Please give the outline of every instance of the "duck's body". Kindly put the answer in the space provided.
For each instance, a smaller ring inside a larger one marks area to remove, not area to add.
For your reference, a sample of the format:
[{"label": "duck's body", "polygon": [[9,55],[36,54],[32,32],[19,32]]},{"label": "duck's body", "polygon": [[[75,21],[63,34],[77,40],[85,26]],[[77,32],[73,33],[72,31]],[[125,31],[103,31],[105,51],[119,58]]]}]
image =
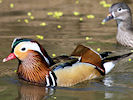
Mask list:
[{"label": "duck's body", "polygon": [[[97,53],[91,49],[80,45],[80,46],[76,48],[74,52],[71,54],[74,56],[79,56],[80,60],[75,57],[68,57],[69,59],[68,61],[63,63],[53,64],[54,63],[52,59],[48,56],[47,52],[42,48],[40,44],[35,41],[26,39],[15,39],[12,45],[12,51],[10,55],[6,58],[3,61],[3,62],[17,58],[19,61],[19,63],[17,73],[19,78],[24,80],[35,84],[39,84],[49,86],[62,86],[66,87],[71,86],[86,80],[90,80],[106,74],[112,70],[112,69],[115,65],[114,61],[111,61],[111,59],[107,59],[108,61],[107,63],[106,59],[102,60],[101,56]],[[117,60],[117,59],[125,57],[131,54],[131,53],[127,54],[123,55],[125,56],[114,57],[113,60]]]},{"label": "duck's body", "polygon": [[87,80],[89,80],[102,76],[100,72],[98,71],[94,65],[86,63],[79,63],[81,62],[74,64],[71,66],[65,67],[65,68],[54,71],[55,75],[58,77],[57,82],[58,86],[64,86],[66,87],[71,86],[84,81]]},{"label": "duck's body", "polygon": [[115,3],[117,4],[113,4],[109,9],[109,15],[102,21],[104,22],[108,21],[112,19],[115,19],[117,23],[117,32],[116,39],[118,43],[124,46],[131,47],[133,47],[133,29],[132,20],[132,16],[131,11],[127,4],[123,3]]}]

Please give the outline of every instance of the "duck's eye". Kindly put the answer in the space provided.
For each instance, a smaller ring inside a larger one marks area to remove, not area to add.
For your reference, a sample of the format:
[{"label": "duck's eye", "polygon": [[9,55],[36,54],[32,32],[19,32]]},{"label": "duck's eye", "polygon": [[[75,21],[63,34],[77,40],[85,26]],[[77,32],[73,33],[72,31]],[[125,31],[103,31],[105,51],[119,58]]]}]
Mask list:
[{"label": "duck's eye", "polygon": [[22,50],[20,51],[25,51],[27,49],[24,47],[20,49]]},{"label": "duck's eye", "polygon": [[119,13],[122,9],[123,8],[118,8],[117,10]]}]

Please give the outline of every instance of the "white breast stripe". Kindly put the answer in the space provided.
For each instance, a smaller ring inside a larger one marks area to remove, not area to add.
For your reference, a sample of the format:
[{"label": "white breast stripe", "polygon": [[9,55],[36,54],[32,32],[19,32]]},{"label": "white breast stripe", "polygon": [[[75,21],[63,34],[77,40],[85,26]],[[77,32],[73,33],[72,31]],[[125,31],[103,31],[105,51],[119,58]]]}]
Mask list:
[{"label": "white breast stripe", "polygon": [[48,77],[50,76],[46,75],[46,86],[50,86],[49,78]]},{"label": "white breast stripe", "polygon": [[55,81],[53,75],[52,76],[51,70],[49,73],[53,83],[52,87],[53,86],[55,86]]}]

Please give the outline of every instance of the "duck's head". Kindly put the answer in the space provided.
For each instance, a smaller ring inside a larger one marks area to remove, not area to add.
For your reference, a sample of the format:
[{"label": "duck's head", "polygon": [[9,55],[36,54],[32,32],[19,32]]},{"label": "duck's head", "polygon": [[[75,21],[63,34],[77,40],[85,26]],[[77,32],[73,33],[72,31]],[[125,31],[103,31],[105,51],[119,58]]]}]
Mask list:
[{"label": "duck's head", "polygon": [[[55,86],[56,84],[56,77],[52,71],[49,68],[52,64],[53,63],[51,58],[49,57],[47,53],[42,47],[39,43],[31,39],[19,38],[15,38],[11,46],[12,50],[8,57],[4,59],[3,58],[3,63],[4,62],[17,58],[19,60],[19,64],[17,72],[19,78],[27,81],[32,83],[41,84],[45,84],[47,86]],[[51,76],[53,80],[51,81],[50,82]]]},{"label": "duck's head", "polygon": [[5,62],[16,58],[21,61],[24,61],[28,56],[32,54],[33,55],[35,53],[37,53],[44,58],[44,59],[47,63],[48,65],[52,65],[53,63],[52,59],[49,57],[47,53],[38,42],[31,39],[19,38],[18,38],[14,39],[14,40],[11,47],[12,49],[12,50],[8,57],[4,59],[3,58],[3,62]]},{"label": "duck's head", "polygon": [[109,9],[109,13],[107,17],[102,21],[105,22],[106,22],[112,19],[115,19],[117,22],[130,20],[131,22],[131,11],[127,4],[126,4],[122,2],[120,3],[116,3],[112,5]]}]

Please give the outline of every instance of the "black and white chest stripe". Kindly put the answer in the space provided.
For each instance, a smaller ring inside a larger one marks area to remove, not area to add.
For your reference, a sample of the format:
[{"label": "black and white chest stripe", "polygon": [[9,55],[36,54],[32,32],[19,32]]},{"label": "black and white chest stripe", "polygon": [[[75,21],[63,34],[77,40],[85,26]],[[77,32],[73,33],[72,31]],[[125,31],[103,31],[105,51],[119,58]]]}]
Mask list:
[{"label": "black and white chest stripe", "polygon": [[56,83],[57,79],[57,78],[54,72],[50,71],[49,70],[49,75],[46,75],[45,80],[46,78],[46,86],[50,86],[54,87],[57,86],[57,81]]}]

